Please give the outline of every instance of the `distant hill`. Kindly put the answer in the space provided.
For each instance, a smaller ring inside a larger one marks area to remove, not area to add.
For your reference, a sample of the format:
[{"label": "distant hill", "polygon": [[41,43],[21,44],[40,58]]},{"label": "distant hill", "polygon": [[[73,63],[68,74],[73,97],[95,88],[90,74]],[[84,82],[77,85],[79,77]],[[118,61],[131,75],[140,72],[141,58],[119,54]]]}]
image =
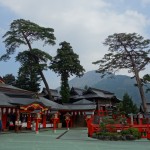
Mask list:
[{"label": "distant hill", "polygon": [[[80,77],[76,77],[69,81],[69,83],[70,87],[74,86],[75,87],[84,88],[85,86],[92,87],[100,89],[109,91],[115,93],[116,96],[120,99],[122,99],[124,94],[125,93],[127,92],[132,98],[133,101],[139,105],[141,102],[140,96],[138,90],[138,88],[133,85],[137,82],[135,82],[135,79],[131,79],[131,77],[124,75],[114,75],[114,77],[112,78],[107,77],[103,78],[101,78],[99,73],[97,73],[94,71],[90,71],[86,73],[85,73],[83,77],[79,78]],[[150,94],[149,92],[146,96],[147,99],[150,103]],[[150,84],[149,85],[150,87]]]},{"label": "distant hill", "polygon": [[70,87],[74,86],[75,87],[79,87],[84,88],[87,84],[88,88],[90,86],[92,86],[96,84],[102,80],[100,77],[100,74],[99,73],[95,73],[95,71],[90,71],[86,73],[85,72],[84,76],[80,77],[81,78],[77,77],[76,77],[69,81],[69,83]]}]

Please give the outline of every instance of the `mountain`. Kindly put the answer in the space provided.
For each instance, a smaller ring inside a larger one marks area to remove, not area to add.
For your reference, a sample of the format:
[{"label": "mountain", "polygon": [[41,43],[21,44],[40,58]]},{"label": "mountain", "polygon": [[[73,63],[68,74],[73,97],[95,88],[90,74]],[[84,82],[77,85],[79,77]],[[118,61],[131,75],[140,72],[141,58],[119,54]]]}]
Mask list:
[{"label": "mountain", "polygon": [[[101,78],[100,74],[95,72],[96,71],[90,71],[86,73],[81,77],[76,77],[69,81],[70,88],[71,87],[73,87],[84,88],[85,86],[90,87],[96,88],[108,91],[115,93],[116,96],[120,99],[122,99],[124,94],[127,93],[131,96],[133,101],[137,104],[139,105],[141,102],[140,95],[137,87],[133,85],[136,83],[135,79],[132,78],[128,76],[124,75],[114,75],[113,78],[108,77]],[[150,103],[150,92],[148,93],[146,93],[147,102],[148,100]],[[150,87],[150,84],[149,85]]]},{"label": "mountain", "polygon": [[99,73],[95,73],[95,71],[90,71],[86,73],[81,77],[79,78],[80,77],[76,77],[69,81],[70,88],[71,87],[77,87],[84,88],[87,84],[88,88],[90,86],[94,86],[92,85],[96,84],[102,80],[100,77],[100,74]]}]

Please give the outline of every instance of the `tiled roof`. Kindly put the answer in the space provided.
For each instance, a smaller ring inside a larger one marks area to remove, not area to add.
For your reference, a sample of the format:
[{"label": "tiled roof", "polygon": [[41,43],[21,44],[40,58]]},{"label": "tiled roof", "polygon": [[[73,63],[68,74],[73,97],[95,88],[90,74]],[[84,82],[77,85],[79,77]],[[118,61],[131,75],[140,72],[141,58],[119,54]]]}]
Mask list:
[{"label": "tiled roof", "polygon": [[21,89],[10,85],[0,83],[0,92],[2,92],[8,94],[15,94],[15,93],[19,94],[23,94],[26,95],[24,94],[29,95],[33,95],[36,93],[34,92],[33,92]]},{"label": "tiled roof", "polygon": [[[60,95],[58,91],[54,89],[49,89],[51,93],[52,96],[55,97],[60,97]],[[47,95],[48,93],[46,88],[43,88],[42,94],[43,93]]]},{"label": "tiled roof", "polygon": [[104,98],[110,98],[114,97],[114,93],[113,93],[106,91],[98,89],[93,88],[89,88],[85,93],[84,91],[84,97],[87,98],[91,98],[89,97],[93,98],[91,97],[95,98],[97,97]]},{"label": "tiled roof", "polygon": [[10,106],[8,107],[12,106],[14,106],[10,104],[11,100],[9,97],[4,94],[0,92],[0,106]]},{"label": "tiled roof", "polygon": [[80,110],[95,110],[96,109],[96,105],[76,105],[68,104],[64,104],[62,110],[67,110],[71,111]]},{"label": "tiled roof", "polygon": [[59,110],[63,107],[61,105],[57,103],[42,97],[39,97],[39,99],[31,98],[11,98],[11,104],[18,105],[28,105],[34,103],[40,103],[47,107],[51,107],[51,109],[58,109]]},{"label": "tiled roof", "polygon": [[73,94],[74,95],[79,95],[80,96],[84,94],[82,93],[86,91],[85,90],[80,88],[72,87],[70,91],[71,95]]},{"label": "tiled roof", "polygon": [[84,105],[95,104],[95,103],[90,101],[86,99],[82,99],[82,100],[77,101],[72,104],[78,105],[76,104],[80,105]]}]

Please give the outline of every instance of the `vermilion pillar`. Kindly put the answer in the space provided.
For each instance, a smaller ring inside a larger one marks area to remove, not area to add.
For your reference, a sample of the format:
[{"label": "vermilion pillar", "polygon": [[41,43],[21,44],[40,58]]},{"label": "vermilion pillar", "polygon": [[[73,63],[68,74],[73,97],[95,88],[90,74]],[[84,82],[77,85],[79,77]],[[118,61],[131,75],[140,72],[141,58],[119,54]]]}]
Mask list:
[{"label": "vermilion pillar", "polygon": [[52,119],[53,123],[53,128],[54,134],[56,132],[57,124],[59,121],[58,114],[60,113],[56,112],[53,117]]},{"label": "vermilion pillar", "polygon": [[87,117],[86,115],[86,120],[88,131],[88,136],[90,136],[90,126],[92,122],[92,115],[88,115]]},{"label": "vermilion pillar", "polygon": [[54,134],[56,132],[57,124],[59,120],[59,118],[55,118],[55,117],[51,120],[53,120],[53,128]]},{"label": "vermilion pillar", "polygon": [[67,130],[69,130],[69,126],[70,120],[71,115],[67,112],[64,116],[65,116],[65,118]]},{"label": "vermilion pillar", "polygon": [[28,114],[27,119],[27,128],[30,129],[31,127],[31,116],[32,115]]},{"label": "vermilion pillar", "polygon": [[66,121],[66,125],[68,131],[69,130],[69,126],[70,118],[69,118],[64,121]]},{"label": "vermilion pillar", "polygon": [[6,129],[7,119],[7,114],[6,113],[4,114],[3,112],[2,117],[2,128],[3,130]]},{"label": "vermilion pillar", "polygon": [[39,126],[39,123],[41,119],[41,114],[39,113],[37,113],[35,118],[34,118],[36,125],[35,131],[37,135],[39,132],[39,128],[38,130]]},{"label": "vermilion pillar", "polygon": [[43,128],[46,128],[46,116],[47,115],[43,114]]}]

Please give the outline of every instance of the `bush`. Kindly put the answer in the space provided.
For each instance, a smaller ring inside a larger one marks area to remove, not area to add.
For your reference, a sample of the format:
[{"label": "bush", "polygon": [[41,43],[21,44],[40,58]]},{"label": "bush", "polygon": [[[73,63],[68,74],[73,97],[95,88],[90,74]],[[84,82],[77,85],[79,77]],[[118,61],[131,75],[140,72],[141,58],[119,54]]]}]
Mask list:
[{"label": "bush", "polygon": [[126,136],[128,140],[129,138],[130,140],[130,136],[132,139],[139,139],[141,137],[141,133],[137,130],[139,129],[133,128],[129,128],[129,129],[121,131],[121,134],[122,136]]},{"label": "bush", "polygon": [[99,132],[96,134],[98,139],[103,140],[116,140],[114,141],[118,140],[122,140],[122,136],[121,135],[117,133],[103,132]]}]

